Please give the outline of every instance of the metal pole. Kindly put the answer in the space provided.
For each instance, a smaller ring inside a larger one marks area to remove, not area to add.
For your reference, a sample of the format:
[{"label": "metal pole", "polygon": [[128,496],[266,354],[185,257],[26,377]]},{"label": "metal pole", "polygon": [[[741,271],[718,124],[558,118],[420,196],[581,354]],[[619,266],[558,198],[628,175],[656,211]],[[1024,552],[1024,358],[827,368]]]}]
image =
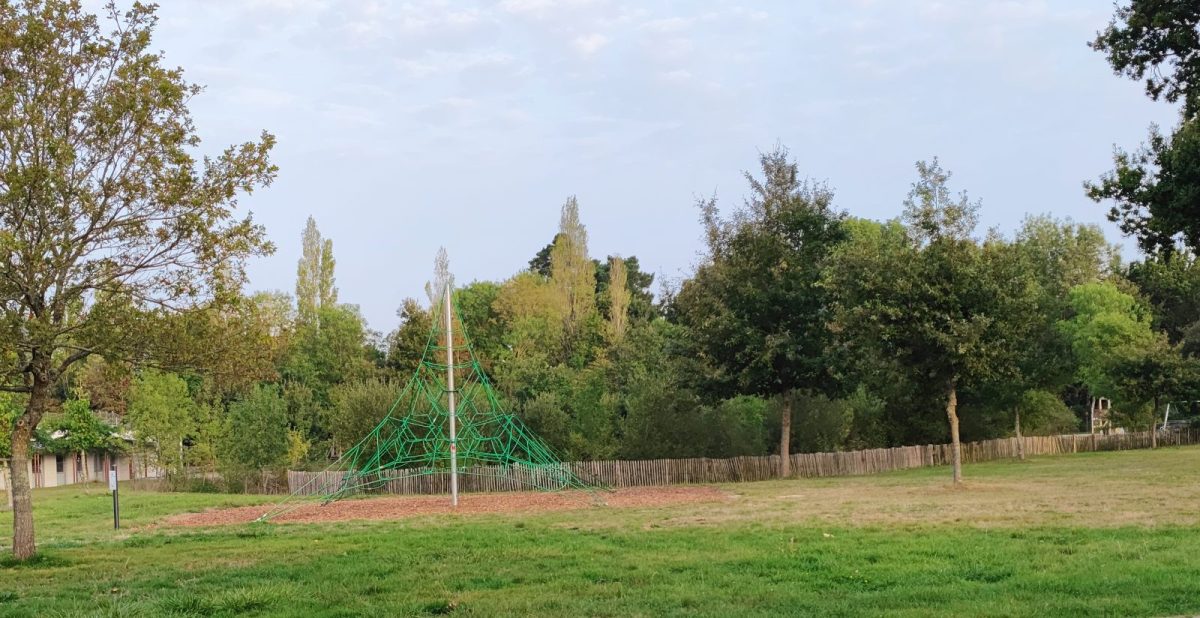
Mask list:
[{"label": "metal pole", "polygon": [[120,525],[118,479],[117,464],[113,462],[109,475],[109,484],[113,499],[113,516],[114,530],[118,530]]},{"label": "metal pole", "polygon": [[444,308],[445,318],[448,398],[449,424],[449,442],[451,474],[451,488],[452,506],[457,507],[458,503],[458,489],[456,439],[456,398],[454,376],[452,316],[451,293],[451,284],[447,281],[445,288]]}]

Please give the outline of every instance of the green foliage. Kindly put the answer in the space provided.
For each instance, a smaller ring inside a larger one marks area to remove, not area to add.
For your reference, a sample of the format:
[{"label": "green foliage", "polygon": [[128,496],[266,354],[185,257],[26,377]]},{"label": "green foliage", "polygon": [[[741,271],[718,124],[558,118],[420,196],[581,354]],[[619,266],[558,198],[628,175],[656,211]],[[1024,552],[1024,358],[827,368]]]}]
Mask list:
[{"label": "green foliage", "polygon": [[1113,154],[1115,168],[1101,177],[1097,183],[1086,183],[1087,196],[1098,202],[1109,201],[1113,203],[1107,216],[1110,220],[1119,223],[1122,232],[1136,237],[1142,249],[1148,253],[1168,253],[1177,250],[1179,242],[1196,251],[1200,250],[1200,202],[1195,197],[1200,194],[1200,117],[1185,119],[1170,135],[1163,135],[1157,127],[1152,127],[1147,143],[1131,153],[1117,148]]},{"label": "green foliage", "polygon": [[1195,256],[1184,252],[1173,252],[1168,254],[1147,256],[1143,261],[1130,264],[1126,275],[1138,288],[1152,307],[1155,327],[1165,332],[1172,343],[1189,340],[1189,334],[1200,327],[1200,263]]},{"label": "green foliage", "polygon": [[331,309],[337,306],[337,289],[334,285],[334,275],[335,261],[332,254],[332,240],[322,238],[314,219],[310,216],[307,220],[305,229],[302,236],[302,254],[297,267],[296,296],[298,321],[303,324],[308,324],[318,319],[318,310],[323,309]]},{"label": "green foliage", "polygon": [[287,406],[277,387],[270,385],[258,385],[242,398],[229,404],[226,421],[226,433],[221,446],[222,464],[228,476],[236,478],[243,474],[281,468],[286,462],[289,449],[287,417]]},{"label": "green foliage", "polygon": [[1091,44],[1094,49],[1104,53],[1115,72],[1135,80],[1145,79],[1146,93],[1153,99],[1163,98],[1171,102],[1182,101],[1180,124],[1167,136],[1152,126],[1148,143],[1132,153],[1117,149],[1114,155],[1115,169],[1102,177],[1098,183],[1086,183],[1087,194],[1097,201],[1112,200],[1109,219],[1118,223],[1126,234],[1135,235],[1143,249],[1149,252],[1171,253],[1180,241],[1195,250],[1200,248],[1200,122],[1200,7],[1187,0],[1133,0],[1126,5],[1118,5],[1113,20]]},{"label": "green foliage", "polygon": [[595,310],[595,267],[588,255],[587,234],[585,226],[580,221],[578,204],[575,197],[571,196],[562,207],[559,230],[550,253],[551,280],[564,320],[564,337],[563,348],[567,357],[573,356],[582,326],[590,319]]},{"label": "green foliage", "polygon": [[26,406],[25,396],[13,393],[0,392],[0,459],[5,459],[11,456],[11,436],[15,420]]},{"label": "green foliage", "polygon": [[431,314],[414,299],[406,298],[397,312],[401,324],[388,337],[388,347],[386,357],[386,366],[404,379],[411,376],[419,365],[428,343],[431,326]]},{"label": "green foliage", "polygon": [[[0,295],[0,388],[30,394],[26,408],[15,423],[11,441],[28,441],[52,405],[52,392],[74,365],[92,355],[176,364],[188,359],[198,364],[228,343],[245,339],[211,336],[245,281],[244,260],[274,251],[261,226],[237,213],[238,198],[272,182],[277,170],[268,157],[275,141],[269,133],[209,156],[198,156],[199,134],[187,107],[202,88],[185,80],[183,70],[167,62],[152,37],[157,21],[154,4],[135,3],[124,13],[110,5],[105,26],[76,0],[35,0],[0,5],[0,57],[5,58],[0,92],[0,141],[8,145],[0,154]],[[36,553],[28,494],[13,501],[20,514],[14,521],[15,557],[26,560]]]},{"label": "green foliage", "polygon": [[767,400],[756,396],[742,395],[721,401],[715,405],[706,417],[705,428],[708,445],[705,455],[711,457],[730,457],[746,455],[760,455],[767,451],[767,437],[766,426],[771,417]]},{"label": "green foliage", "polygon": [[1151,328],[1148,311],[1132,296],[1121,291],[1113,283],[1093,283],[1073,287],[1069,294],[1073,315],[1069,320],[1062,321],[1059,326],[1070,340],[1077,364],[1077,376],[1096,396],[1107,396],[1116,390],[1112,369],[1122,359],[1136,355],[1154,345],[1157,338]]},{"label": "green foliage", "polygon": [[495,364],[504,354],[505,323],[496,306],[496,301],[501,291],[501,286],[497,283],[476,281],[455,290],[454,301],[464,328],[479,362],[489,374],[494,372]]},{"label": "green foliage", "polygon": [[1056,393],[1039,390],[1032,390],[1024,393],[1017,404],[1021,412],[1022,433],[1028,435],[1057,435],[1077,432],[1080,428],[1080,421]]},{"label": "green foliage", "polygon": [[90,402],[86,399],[70,399],[63,404],[62,413],[43,422],[39,430],[38,441],[47,452],[62,454],[100,451],[113,453],[125,450],[125,443],[117,434],[117,428],[101,420],[92,412]]},{"label": "green foliage", "polygon": [[627,314],[631,321],[645,321],[657,316],[658,312],[653,301],[653,295],[650,289],[656,275],[642,271],[637,256],[630,256],[625,259],[610,255],[606,261],[596,261],[596,289],[597,308],[606,319],[611,319],[611,294],[610,287],[613,274],[613,266],[616,260],[621,259],[625,273],[625,288],[628,294]]},{"label": "green foliage", "polygon": [[[164,308],[220,309],[244,279],[243,260],[273,250],[260,226],[234,215],[238,196],[270,183],[277,171],[267,158],[275,140],[268,134],[201,161],[194,152],[199,140],[187,106],[202,88],[185,80],[182,71],[166,63],[151,39],[156,22],[153,5],[137,4],[124,13],[113,11],[107,28],[75,2],[49,0],[8,5],[0,10],[0,55],[11,59],[0,87],[0,115],[11,120],[0,127],[0,139],[15,146],[0,156],[0,182],[7,188],[0,196],[0,249],[11,258],[0,263],[5,302],[0,308],[0,339],[5,351],[4,386],[37,391],[24,418],[32,431],[46,411],[44,393],[75,363],[95,353],[114,358],[140,358],[166,344],[180,344],[158,330],[171,313]],[[211,347],[223,341],[201,342]]]},{"label": "green foliage", "polygon": [[1134,80],[1145,80],[1147,95],[1156,101],[1161,97],[1170,102],[1183,101],[1184,114],[1189,117],[1200,112],[1200,7],[1188,0],[1129,0],[1127,4],[1117,5],[1115,16],[1107,27],[1089,44],[1094,50],[1104,53],[1115,72]]},{"label": "green foliage", "polygon": [[524,403],[520,412],[520,416],[533,433],[545,442],[554,452],[566,454],[570,445],[571,419],[567,413],[565,405],[559,400],[557,393],[550,391],[545,391],[537,394]]},{"label": "green foliage", "polygon": [[822,389],[831,386],[825,352],[830,339],[826,327],[826,290],[818,284],[822,267],[831,250],[844,239],[840,216],[832,207],[832,194],[825,186],[804,181],[783,147],[760,157],[762,180],[746,173],[753,194],[744,208],[725,220],[719,218],[714,199],[701,202],[709,245],[707,259],[690,279],[684,282],[673,302],[673,312],[678,322],[688,328],[698,355],[710,369],[712,386],[724,393],[774,395],[798,388]]},{"label": "green foliage", "polygon": [[[792,432],[793,449],[798,452],[824,452],[840,450],[849,435],[854,416],[854,409],[844,400],[832,400],[823,395],[793,392],[779,396],[790,398],[793,417]],[[781,401],[774,401],[775,406],[781,405]]]},{"label": "green foliage", "polygon": [[352,379],[362,379],[375,374],[375,368],[368,354],[365,323],[356,306],[349,305],[339,305],[335,307],[317,309],[317,322],[309,323],[298,323],[288,355],[281,369],[284,381],[297,381],[311,388],[317,400],[324,406],[328,405],[330,388],[334,385]]},{"label": "green foliage", "polygon": [[333,404],[332,429],[334,445],[341,450],[345,450],[358,442],[380,423],[392,408],[401,390],[396,384],[378,379],[369,379],[342,383],[333,387],[331,394]]},{"label": "green foliage", "polygon": [[126,419],[139,443],[153,454],[155,463],[169,474],[175,476],[182,475],[185,467],[184,440],[197,431],[197,405],[190,395],[187,383],[177,375],[146,368],[135,377],[130,392]]},{"label": "green foliage", "polygon": [[845,356],[855,363],[866,364],[868,359],[881,359],[877,366],[854,369],[858,373],[891,378],[898,374],[907,375],[909,383],[925,383],[942,392],[941,407],[946,393],[957,385],[986,381],[995,370],[1004,348],[1001,330],[1009,282],[997,279],[981,247],[968,237],[975,207],[964,194],[953,202],[944,183],[948,176],[935,162],[931,165],[918,164],[919,175],[905,209],[917,230],[914,237],[897,224],[855,223],[851,228],[851,241],[837,250],[826,271],[823,285],[832,292],[833,326]]},{"label": "green foliage", "polygon": [[921,160],[916,163],[919,179],[913,185],[909,195],[904,202],[903,219],[912,237],[920,244],[927,244],[939,240],[949,240],[964,241],[969,239],[978,221],[979,201],[971,202],[966,193],[962,192],[956,197],[951,194],[947,184],[951,174],[941,168],[935,156],[931,164]]},{"label": "green foliage", "polygon": [[621,450],[621,457],[632,459],[669,458],[693,457],[707,454],[707,442],[720,433],[720,428],[708,425],[709,417],[701,400],[694,392],[677,389],[673,383],[645,382],[630,397],[628,404],[628,413],[623,426],[625,434]]}]

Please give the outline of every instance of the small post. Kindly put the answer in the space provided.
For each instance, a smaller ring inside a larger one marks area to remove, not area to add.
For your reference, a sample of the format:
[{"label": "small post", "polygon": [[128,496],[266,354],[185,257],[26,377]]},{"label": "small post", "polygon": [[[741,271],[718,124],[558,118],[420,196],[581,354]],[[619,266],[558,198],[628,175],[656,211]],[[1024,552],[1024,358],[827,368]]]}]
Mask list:
[{"label": "small post", "polygon": [[452,507],[458,507],[458,487],[456,441],[456,399],[454,375],[452,322],[451,286],[448,280],[445,285],[444,311],[445,315],[446,338],[447,380],[448,403],[451,476],[450,483],[451,489]]},{"label": "small post", "polygon": [[113,502],[113,516],[114,530],[119,530],[120,521],[118,481],[118,475],[116,463],[114,461],[109,472],[109,488],[112,494]]}]

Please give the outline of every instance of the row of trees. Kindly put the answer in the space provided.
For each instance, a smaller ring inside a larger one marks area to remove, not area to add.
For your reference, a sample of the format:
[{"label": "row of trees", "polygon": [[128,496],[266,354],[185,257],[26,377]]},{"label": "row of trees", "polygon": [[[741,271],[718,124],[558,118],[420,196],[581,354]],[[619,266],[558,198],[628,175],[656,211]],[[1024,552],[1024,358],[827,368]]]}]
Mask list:
[{"label": "row of trees", "polygon": [[[558,233],[521,272],[502,282],[471,282],[455,292],[468,332],[507,404],[566,458],[711,456],[851,448],[1001,435],[1024,428],[1051,431],[1075,429],[1091,396],[1110,397],[1126,425],[1143,426],[1166,399],[1195,398],[1200,337],[1197,207],[1197,26],[1200,10],[1188,2],[1130,2],[1093,43],[1120,73],[1146,80],[1149,95],[1183,102],[1179,127],[1133,154],[1118,151],[1115,170],[1087,188],[1092,197],[1116,204],[1110,216],[1141,241],[1146,259],[1124,267],[1095,227],[1031,217],[1013,237],[975,230],[978,203],[952,191],[938,160],[922,163],[898,221],[858,220],[838,210],[827,186],[804,181],[782,147],[763,157],[744,206],[723,218],[714,199],[700,203],[707,252],[692,276],[651,295],[652,278],[633,256],[593,260],[576,200],[563,205]],[[425,350],[432,299],[404,301],[395,330],[385,336],[369,331],[355,307],[338,301],[332,243],[308,222],[293,296],[277,292],[244,295],[244,261],[274,251],[261,226],[236,213],[239,198],[272,182],[271,134],[199,160],[193,154],[199,141],[186,104],[201,91],[149,47],[156,20],[152,6],[106,7],[107,25],[69,0],[26,0],[0,5],[0,55],[5,61],[0,93],[0,266],[0,432],[12,472],[15,557],[34,555],[32,504],[27,468],[32,450],[140,449],[178,478],[193,469],[215,470],[240,483],[262,478],[260,471],[324,463],[376,424]],[[444,254],[437,261],[434,290],[449,277]],[[117,424],[132,430],[134,444],[112,438]]]},{"label": "row of trees", "polygon": [[[900,219],[884,222],[853,218],[837,210],[830,190],[804,180],[782,147],[763,156],[744,205],[723,218],[713,198],[699,203],[707,240],[705,257],[692,276],[652,296],[653,275],[642,272],[636,257],[592,259],[576,199],[565,201],[557,235],[522,270],[503,282],[478,281],[457,287],[455,300],[475,351],[508,406],[567,459],[725,456],[874,447],[996,437],[1024,432],[1080,431],[1093,397],[1112,399],[1117,422],[1131,428],[1148,428],[1164,402],[1200,399],[1200,311],[1192,301],[1200,289],[1200,265],[1181,250],[1125,266],[1098,227],[1030,216],[1013,236],[975,232],[979,203],[949,188],[950,175],[937,160],[920,164]],[[399,325],[385,336],[369,331],[355,307],[337,302],[332,244],[310,219],[304,232],[294,296],[263,292],[242,299],[237,330],[266,352],[237,366],[263,379],[228,382],[212,372],[168,373],[94,358],[67,382],[98,411],[122,417],[159,464],[175,475],[192,468],[220,472],[240,487],[263,470],[323,466],[380,422],[427,347],[435,298],[405,300],[397,312]],[[434,270],[448,277],[444,253]]]}]

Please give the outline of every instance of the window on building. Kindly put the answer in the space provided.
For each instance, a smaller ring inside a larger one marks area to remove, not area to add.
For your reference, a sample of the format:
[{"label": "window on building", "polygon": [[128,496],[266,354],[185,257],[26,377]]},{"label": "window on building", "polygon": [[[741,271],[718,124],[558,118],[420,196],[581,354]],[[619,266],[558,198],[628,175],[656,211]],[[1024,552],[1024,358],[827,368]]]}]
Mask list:
[{"label": "window on building", "polygon": [[63,455],[56,455],[56,472],[61,473],[65,472],[65,463]]}]

